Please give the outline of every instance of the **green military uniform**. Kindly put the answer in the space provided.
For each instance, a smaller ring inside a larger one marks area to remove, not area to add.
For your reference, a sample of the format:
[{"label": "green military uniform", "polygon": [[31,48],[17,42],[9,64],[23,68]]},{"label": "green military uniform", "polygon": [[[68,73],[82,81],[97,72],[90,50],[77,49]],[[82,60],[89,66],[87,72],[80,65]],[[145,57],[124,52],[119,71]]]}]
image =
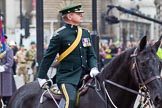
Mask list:
[{"label": "green military uniform", "polygon": [[[35,42],[33,41],[30,43],[31,47],[26,53],[26,54],[27,68],[30,69],[32,69],[34,76],[36,72],[35,66],[34,68],[32,65],[35,61],[36,55],[36,53]],[[33,45],[34,45],[34,46],[33,47]]]},{"label": "green military uniform", "polygon": [[[66,101],[65,108],[75,108],[75,102],[77,90],[77,87],[82,76],[89,73],[90,71],[93,67],[97,67],[97,61],[95,53],[91,43],[90,34],[87,29],[82,29],[82,34],[81,39],[77,47],[67,56],[62,60],[57,68],[56,77],[56,81],[58,86],[62,92],[63,93],[63,97]],[[72,25],[70,24],[66,24],[66,25],[58,29],[54,34],[54,35],[50,41],[50,43],[45,55],[44,56],[41,63],[39,67],[38,76],[38,77],[43,79],[47,77],[47,73],[49,68],[54,60],[57,53],[60,55],[67,49],[72,45],[76,38],[78,33],[78,26]],[[71,5],[62,9],[60,12],[63,16],[69,13],[76,12],[83,13],[82,9],[80,11],[81,5]],[[78,13],[78,17],[79,19],[82,15],[80,13],[80,17]],[[79,20],[77,24],[81,22]]]},{"label": "green military uniform", "polygon": [[[92,45],[89,32],[85,29],[82,29],[82,37],[79,44],[74,50],[74,51],[61,61],[57,69],[56,76],[56,82],[59,83],[70,83],[76,85],[78,85],[81,75],[86,74],[90,71],[91,68],[96,67],[97,67],[97,61],[94,50],[92,46]],[[42,61],[40,65],[38,76],[40,78],[47,78],[47,72],[57,53],[61,54],[62,53],[73,43],[76,38],[77,34],[77,26],[66,24],[66,25],[60,28],[56,31],[54,35],[50,41],[50,43],[46,53],[44,56]]]}]

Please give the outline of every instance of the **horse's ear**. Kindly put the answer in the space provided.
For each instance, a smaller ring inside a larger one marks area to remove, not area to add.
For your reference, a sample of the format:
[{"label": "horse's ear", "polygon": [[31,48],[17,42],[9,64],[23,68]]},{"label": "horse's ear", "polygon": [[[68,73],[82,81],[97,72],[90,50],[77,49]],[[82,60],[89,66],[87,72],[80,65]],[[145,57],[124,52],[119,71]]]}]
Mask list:
[{"label": "horse's ear", "polygon": [[147,42],[147,36],[143,36],[145,37],[141,37],[143,38],[141,39],[139,44],[138,49],[139,52],[143,50],[146,46]]},{"label": "horse's ear", "polygon": [[155,42],[153,46],[157,52],[159,45],[160,47],[162,36],[160,36],[159,40],[156,42]]}]

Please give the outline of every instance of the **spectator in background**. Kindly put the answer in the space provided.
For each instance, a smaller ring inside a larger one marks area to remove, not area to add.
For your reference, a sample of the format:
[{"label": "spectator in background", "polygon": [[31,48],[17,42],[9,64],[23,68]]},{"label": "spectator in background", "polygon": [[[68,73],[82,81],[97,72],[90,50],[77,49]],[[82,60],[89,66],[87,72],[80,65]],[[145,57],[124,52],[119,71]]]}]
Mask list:
[{"label": "spectator in background", "polygon": [[106,52],[104,50],[103,46],[100,46],[99,50],[99,54],[100,58],[99,56],[100,60],[99,58],[100,62],[100,68],[104,67],[104,61],[106,57]]},{"label": "spectator in background", "polygon": [[110,48],[111,52],[110,52],[112,56],[112,57],[116,56],[117,52],[118,52],[118,48],[116,47],[114,43],[110,46]]},{"label": "spectator in background", "polygon": [[18,52],[16,53],[15,58],[15,59],[17,63],[17,75],[20,75],[18,76],[23,75],[24,81],[26,84],[28,81],[28,77],[27,68],[26,55],[26,51],[24,47],[24,45],[20,45],[20,48]]},{"label": "spectator in background", "polygon": [[12,39],[9,43],[9,45],[13,51],[14,58],[13,67],[12,65],[14,75],[16,75],[16,70],[17,64],[15,60],[15,54],[17,53],[18,49],[16,44]]},{"label": "spectator in background", "polygon": [[158,57],[162,60],[162,41],[161,44],[159,48],[158,49],[157,53]]},{"label": "spectator in background", "polygon": [[36,56],[36,44],[33,40],[30,44],[30,48],[31,49],[27,50],[26,54],[27,68],[29,76],[30,79],[30,75],[33,74],[35,77],[36,73],[36,69],[35,65],[36,61],[35,62]]},{"label": "spectator in background", "polygon": [[[12,49],[6,45],[3,44],[2,46],[2,43],[0,43],[1,49],[4,48],[5,45],[5,51],[0,53],[0,97],[2,97],[3,103],[7,105],[8,105],[10,98],[13,94],[16,89],[15,80],[14,82],[13,73],[13,69],[12,69],[14,58]],[[6,42],[7,36],[5,36],[4,42]]]}]

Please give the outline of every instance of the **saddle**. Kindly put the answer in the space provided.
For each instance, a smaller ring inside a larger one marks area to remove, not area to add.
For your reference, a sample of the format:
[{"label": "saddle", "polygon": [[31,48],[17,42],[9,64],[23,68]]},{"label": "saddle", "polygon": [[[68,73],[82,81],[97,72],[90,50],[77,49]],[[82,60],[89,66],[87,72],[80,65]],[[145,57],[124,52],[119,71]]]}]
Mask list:
[{"label": "saddle", "polygon": [[[93,80],[89,75],[85,75],[81,80],[81,84],[82,83],[80,88],[78,90],[78,95],[76,96],[80,96],[76,98],[79,98],[81,96],[86,94],[88,90],[89,86],[87,85],[90,85]],[[44,97],[46,97],[48,99],[52,99],[52,97],[53,96],[57,101],[60,101],[62,97],[62,93],[57,89],[55,89],[51,88],[50,91],[52,93],[50,94],[49,92],[45,92]],[[51,94],[53,95],[51,96]]]}]

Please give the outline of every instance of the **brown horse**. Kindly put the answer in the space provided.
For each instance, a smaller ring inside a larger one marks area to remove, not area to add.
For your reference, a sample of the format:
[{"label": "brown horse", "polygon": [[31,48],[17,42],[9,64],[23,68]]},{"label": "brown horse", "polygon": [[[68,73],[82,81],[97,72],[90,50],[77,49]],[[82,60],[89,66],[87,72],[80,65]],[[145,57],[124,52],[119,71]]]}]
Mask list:
[{"label": "brown horse", "polygon": [[[161,68],[160,67],[160,61],[156,53],[161,41],[161,37],[154,45],[148,45],[147,47],[147,40],[145,35],[141,40],[137,48],[131,48],[125,51],[121,54],[115,57],[106,65],[101,73],[96,76],[96,80],[93,81],[91,85],[86,94],[80,97],[80,102],[79,100],[78,108],[112,108],[115,106],[119,108],[133,108],[137,95],[139,90],[142,90],[145,94],[145,99],[149,99],[146,97],[150,97],[150,98],[149,102],[153,104],[156,108],[162,108],[162,83],[160,75]],[[10,103],[8,108],[57,108],[57,107],[53,100],[49,99],[46,99],[41,105],[40,100],[40,98],[43,92],[43,91],[39,86],[38,81],[33,82],[25,85],[19,89],[11,99]],[[116,84],[107,83],[111,81]],[[123,86],[126,90],[122,89]],[[96,86],[93,85],[95,84]]]}]

